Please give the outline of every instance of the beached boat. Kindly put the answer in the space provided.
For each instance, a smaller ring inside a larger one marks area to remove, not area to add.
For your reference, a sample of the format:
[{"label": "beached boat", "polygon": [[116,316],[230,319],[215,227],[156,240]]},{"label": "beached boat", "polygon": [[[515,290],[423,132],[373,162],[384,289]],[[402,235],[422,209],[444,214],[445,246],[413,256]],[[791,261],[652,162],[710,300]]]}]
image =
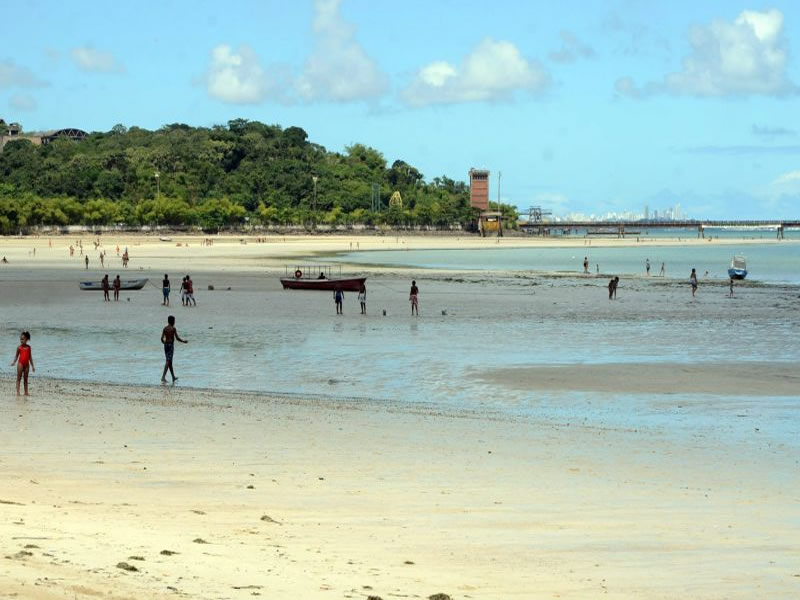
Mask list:
[{"label": "beached boat", "polygon": [[740,280],[745,278],[747,274],[746,260],[744,256],[734,256],[731,262],[728,271],[729,278]]},{"label": "beached boat", "polygon": [[334,278],[314,279],[304,278],[300,277],[285,277],[280,279],[283,289],[296,289],[326,291],[335,291],[337,288],[343,291],[358,292],[367,279],[366,277],[345,278]]},{"label": "beached boat", "polygon": [[[128,280],[121,280],[121,290],[138,290],[143,288],[147,283],[149,279],[145,278],[144,279]],[[80,289],[86,291],[102,291],[102,281],[83,281],[79,283]],[[113,279],[109,281],[109,289],[113,290]]]}]

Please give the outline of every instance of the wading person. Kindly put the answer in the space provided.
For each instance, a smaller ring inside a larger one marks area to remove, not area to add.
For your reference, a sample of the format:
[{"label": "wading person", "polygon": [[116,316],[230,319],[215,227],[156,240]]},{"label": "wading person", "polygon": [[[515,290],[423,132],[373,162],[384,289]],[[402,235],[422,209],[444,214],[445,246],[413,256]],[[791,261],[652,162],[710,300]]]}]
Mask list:
[{"label": "wading person", "polygon": [[412,316],[416,314],[418,317],[418,300],[419,290],[416,284],[416,280],[413,280],[410,290],[409,300],[411,304],[411,312]]},{"label": "wading person", "polygon": [[169,306],[170,282],[166,273],[162,282],[162,288],[163,298],[162,305]]},{"label": "wading person", "polygon": [[174,344],[175,340],[179,341],[183,343],[188,343],[188,341],[180,337],[175,326],[175,317],[171,315],[168,318],[168,325],[162,330],[161,341],[164,347],[165,359],[165,364],[161,379],[162,383],[167,383],[166,376],[168,369],[171,375],[173,384],[177,379],[174,372],[173,366]]},{"label": "wading person", "polygon": [[366,314],[366,288],[364,283],[362,283],[358,295],[358,300],[360,304],[361,308],[361,313],[362,315]]},{"label": "wading person", "polygon": [[336,315],[343,314],[343,293],[340,287],[337,286],[334,291],[333,294],[335,302],[336,310]]}]

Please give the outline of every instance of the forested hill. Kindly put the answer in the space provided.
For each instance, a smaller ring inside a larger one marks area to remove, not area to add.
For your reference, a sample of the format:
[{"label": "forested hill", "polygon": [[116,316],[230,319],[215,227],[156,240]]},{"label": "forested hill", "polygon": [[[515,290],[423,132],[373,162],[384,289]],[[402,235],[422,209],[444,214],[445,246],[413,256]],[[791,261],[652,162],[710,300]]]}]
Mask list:
[{"label": "forested hill", "polygon": [[[308,140],[306,132],[298,127],[285,128],[239,119],[209,129],[173,123],[155,131],[117,125],[107,133],[92,133],[82,142],[60,139],[40,148],[23,139],[8,143],[0,155],[0,231],[7,234],[29,226],[78,224],[97,225],[195,225],[208,229],[252,223],[288,225],[318,222],[336,225],[351,223],[446,227],[474,220],[467,184],[439,176],[427,182],[420,171],[402,160],[396,160],[389,166],[381,152],[357,143],[340,155]],[[380,210],[372,212],[373,184],[379,184]],[[501,206],[502,211],[515,216],[513,207]],[[317,177],[315,201],[313,177]]]}]

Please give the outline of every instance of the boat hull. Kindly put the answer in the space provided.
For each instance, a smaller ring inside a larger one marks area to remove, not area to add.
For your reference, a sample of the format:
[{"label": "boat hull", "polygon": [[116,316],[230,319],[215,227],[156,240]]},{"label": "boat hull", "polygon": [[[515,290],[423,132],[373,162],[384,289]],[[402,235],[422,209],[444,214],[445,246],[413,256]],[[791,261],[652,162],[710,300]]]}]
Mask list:
[{"label": "boat hull", "polygon": [[[149,279],[141,279],[137,280],[122,280],[120,290],[138,290],[143,288],[147,283]],[[102,291],[102,282],[96,281],[83,281],[79,283],[80,289],[84,291]],[[109,290],[113,290],[113,280],[109,280]]]},{"label": "boat hull", "polygon": [[742,280],[746,278],[747,274],[747,270],[743,269],[729,268],[728,271],[729,278],[738,280]]},{"label": "boat hull", "polygon": [[283,289],[294,289],[324,291],[333,291],[338,288],[344,291],[358,292],[366,280],[366,276],[359,278],[321,279],[285,278],[280,279]]}]

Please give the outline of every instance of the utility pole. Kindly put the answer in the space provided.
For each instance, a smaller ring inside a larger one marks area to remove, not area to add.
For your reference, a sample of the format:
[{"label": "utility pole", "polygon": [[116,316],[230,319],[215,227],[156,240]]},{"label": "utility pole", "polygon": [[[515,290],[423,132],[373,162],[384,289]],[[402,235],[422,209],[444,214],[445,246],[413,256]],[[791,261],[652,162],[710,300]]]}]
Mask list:
[{"label": "utility pole", "polygon": [[313,204],[312,209],[313,219],[314,225],[316,222],[316,204],[317,186],[318,176],[314,175],[312,176],[313,186]]},{"label": "utility pole", "polygon": [[498,170],[498,183],[497,196],[497,200],[498,204],[500,204],[501,192],[501,182],[502,172]]}]

